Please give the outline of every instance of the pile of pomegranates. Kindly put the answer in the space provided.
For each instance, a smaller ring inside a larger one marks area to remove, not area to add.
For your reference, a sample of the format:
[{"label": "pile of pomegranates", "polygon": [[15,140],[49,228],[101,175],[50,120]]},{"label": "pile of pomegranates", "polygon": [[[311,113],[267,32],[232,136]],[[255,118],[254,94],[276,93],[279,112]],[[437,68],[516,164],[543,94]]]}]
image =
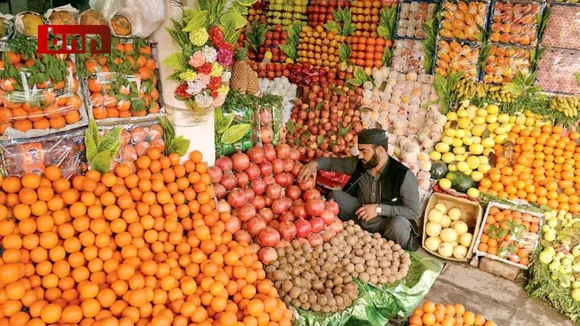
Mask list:
[{"label": "pile of pomegranates", "polygon": [[342,222],[336,217],[340,209],[335,201],[324,201],[319,191],[314,189],[315,180],[311,179],[299,184],[296,179],[302,165],[299,161],[300,152],[286,144],[280,144],[275,147],[269,143],[262,147],[257,145],[248,150],[247,153],[238,152],[229,157],[221,157],[216,160],[216,165],[208,169],[219,203],[217,208],[221,211],[231,210],[231,219],[226,224],[226,229],[231,232],[238,241],[244,240],[249,242],[253,239],[261,248],[259,252],[260,259],[266,264],[277,257],[275,248],[286,245],[294,238],[304,239],[314,246],[328,241],[342,229]]},{"label": "pile of pomegranates", "polygon": [[304,92],[301,98],[296,99],[287,128],[286,142],[296,145],[302,159],[308,161],[320,157],[335,157],[352,156],[351,149],[355,143],[354,138],[363,129],[359,109],[362,93],[362,88],[353,90],[345,86],[337,87],[322,83],[323,84],[303,87]]}]

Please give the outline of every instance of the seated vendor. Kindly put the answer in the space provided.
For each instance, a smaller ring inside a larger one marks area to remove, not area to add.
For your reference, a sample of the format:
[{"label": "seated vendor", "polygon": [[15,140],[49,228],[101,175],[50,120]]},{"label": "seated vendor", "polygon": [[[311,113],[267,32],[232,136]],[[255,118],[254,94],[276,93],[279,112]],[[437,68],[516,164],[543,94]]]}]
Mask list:
[{"label": "seated vendor", "polygon": [[389,156],[387,152],[388,144],[385,131],[381,129],[367,129],[361,131],[358,136],[358,144],[359,156],[347,158],[320,158],[305,165],[301,170],[298,177],[299,181],[315,178],[318,170],[329,171],[352,175],[342,191],[332,191],[327,197],[336,201],[340,207],[339,218],[344,221],[353,220],[360,225],[363,229],[372,233],[379,233],[388,240],[392,240],[407,250],[417,250],[419,245],[416,220],[420,215],[420,204],[417,178],[407,167]]}]

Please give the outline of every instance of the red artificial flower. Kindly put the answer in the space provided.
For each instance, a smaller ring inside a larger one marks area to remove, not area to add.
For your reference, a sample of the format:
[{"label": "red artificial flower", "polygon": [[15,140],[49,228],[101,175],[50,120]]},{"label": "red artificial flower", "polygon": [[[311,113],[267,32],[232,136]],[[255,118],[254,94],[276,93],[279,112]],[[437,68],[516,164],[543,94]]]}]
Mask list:
[{"label": "red artificial flower", "polygon": [[219,96],[219,92],[216,90],[212,90],[210,93],[210,94],[214,99],[218,97]]},{"label": "red artificial flower", "polygon": [[208,86],[209,89],[212,90],[216,90],[220,88],[221,84],[221,77],[212,77]]},{"label": "red artificial flower", "polygon": [[176,88],[175,93],[176,96],[184,99],[191,98],[192,96],[192,94],[187,93],[186,90],[188,89],[188,85],[186,84],[181,84]]},{"label": "red artificial flower", "polygon": [[224,38],[224,34],[222,30],[217,26],[212,26],[209,31],[209,37],[211,41],[215,44],[219,44],[219,43],[223,42]]},{"label": "red artificial flower", "polygon": [[212,64],[208,63],[206,63],[200,67],[197,68],[197,73],[208,74],[212,71]]}]

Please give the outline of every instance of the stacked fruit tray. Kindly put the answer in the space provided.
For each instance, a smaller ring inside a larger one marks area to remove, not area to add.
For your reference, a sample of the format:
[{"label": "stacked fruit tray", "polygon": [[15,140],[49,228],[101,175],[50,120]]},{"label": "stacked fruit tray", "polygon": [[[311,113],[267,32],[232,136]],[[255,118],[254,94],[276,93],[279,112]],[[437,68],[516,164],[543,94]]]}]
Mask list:
[{"label": "stacked fruit tray", "polygon": [[398,13],[395,37],[401,38],[425,39],[425,33],[423,29],[423,24],[434,17],[438,6],[437,3],[432,3],[425,1],[414,1],[410,2],[399,2]]},{"label": "stacked fruit tray", "polygon": [[444,2],[440,19],[440,27],[439,38],[436,44],[435,69],[435,73],[445,76],[457,72],[463,72],[466,77],[477,79],[478,75],[478,62],[482,46],[481,41],[483,37],[482,32],[486,25],[489,9],[489,3],[481,1],[473,1],[451,0]]},{"label": "stacked fruit tray", "polygon": [[291,25],[295,21],[299,21],[306,22],[308,17],[306,16],[307,8],[307,0],[270,0],[268,4],[267,9],[265,12],[266,20],[268,27],[273,28],[277,25],[287,26]]}]

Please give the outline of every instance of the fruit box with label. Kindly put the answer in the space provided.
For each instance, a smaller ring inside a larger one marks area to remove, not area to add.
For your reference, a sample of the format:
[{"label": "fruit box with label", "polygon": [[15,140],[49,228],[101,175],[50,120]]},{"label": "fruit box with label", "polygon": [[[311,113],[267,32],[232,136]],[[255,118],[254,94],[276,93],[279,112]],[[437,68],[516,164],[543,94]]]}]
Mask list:
[{"label": "fruit box with label", "polygon": [[484,256],[494,260],[498,260],[513,266],[523,269],[528,269],[529,257],[537,247],[539,240],[539,231],[542,227],[544,214],[530,210],[522,209],[494,202],[490,202],[486,210],[481,227],[477,236],[476,243],[474,247],[475,253],[478,257]]},{"label": "fruit box with label", "polygon": [[479,204],[466,199],[460,198],[445,194],[437,193],[433,193],[426,207],[424,218],[422,246],[430,253],[438,257],[449,260],[460,262],[468,262],[472,256],[475,239],[474,235],[478,234],[482,218],[482,209]]}]

